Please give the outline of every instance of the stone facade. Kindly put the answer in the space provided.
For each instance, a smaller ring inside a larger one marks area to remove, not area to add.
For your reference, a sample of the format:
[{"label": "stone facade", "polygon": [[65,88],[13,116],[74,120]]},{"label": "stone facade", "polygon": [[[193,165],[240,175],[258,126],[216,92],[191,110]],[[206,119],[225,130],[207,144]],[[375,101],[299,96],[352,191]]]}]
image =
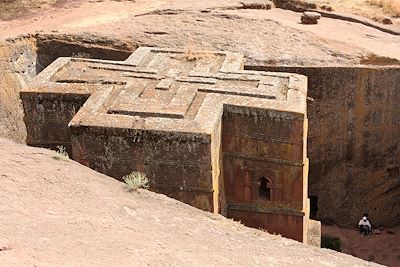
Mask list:
[{"label": "stone facade", "polygon": [[189,52],[152,48],[138,48],[125,62],[84,59],[59,58],[36,77],[28,88],[21,92],[28,134],[27,141],[29,145],[48,147],[64,145],[75,160],[96,170],[118,179],[135,170],[143,172],[150,178],[150,190],[162,193],[207,211],[219,213],[253,227],[265,229],[307,243],[309,216],[307,194],[308,161],[307,156],[306,77],[296,74],[272,73],[243,70],[243,56],[235,53],[221,52]]}]

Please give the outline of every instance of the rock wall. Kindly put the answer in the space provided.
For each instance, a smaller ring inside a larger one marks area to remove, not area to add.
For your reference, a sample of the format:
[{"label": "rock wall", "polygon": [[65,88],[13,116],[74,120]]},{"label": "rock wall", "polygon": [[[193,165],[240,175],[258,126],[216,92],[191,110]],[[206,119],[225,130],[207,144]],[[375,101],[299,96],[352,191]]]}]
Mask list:
[{"label": "rock wall", "polygon": [[136,170],[146,173],[150,181],[150,189],[189,204],[195,207],[212,212],[213,208],[213,190],[210,149],[210,136],[204,135],[195,136],[189,133],[140,131],[132,129],[119,129],[88,127],[80,127],[71,129],[71,138],[73,150],[72,156],[74,160],[95,170],[118,179]]},{"label": "rock wall", "polygon": [[38,73],[49,65],[59,57],[69,57],[88,58],[123,61],[138,47],[135,44],[105,37],[97,36],[86,34],[77,35],[57,34],[50,35],[46,34],[47,35],[36,35],[35,37],[38,49],[37,51],[38,57],[36,67]]},{"label": "rock wall", "polygon": [[21,143],[26,141],[26,129],[23,120],[23,110],[19,96],[19,91],[36,73],[35,65],[36,59],[36,42],[31,38],[20,38],[16,40],[0,43],[0,137],[4,137]]},{"label": "rock wall", "polygon": [[259,70],[281,71],[298,73],[308,76],[309,83],[308,94],[312,99],[308,102],[309,134],[308,142],[309,146],[308,154],[310,159],[309,192],[312,201],[311,206],[318,209],[315,217],[324,222],[332,222],[343,225],[355,225],[365,211],[369,213],[372,223],[376,226],[391,226],[400,223],[400,67],[370,67],[364,66],[350,67],[273,67],[253,67]]},{"label": "rock wall", "polygon": [[72,152],[70,133],[69,134],[68,124],[90,96],[84,92],[81,94],[66,94],[64,95],[48,93],[39,95],[34,93],[21,95],[23,105],[26,115],[24,116],[24,120],[27,131],[26,145],[33,146],[43,147],[51,149],[56,149],[58,145],[65,147],[70,156]]}]

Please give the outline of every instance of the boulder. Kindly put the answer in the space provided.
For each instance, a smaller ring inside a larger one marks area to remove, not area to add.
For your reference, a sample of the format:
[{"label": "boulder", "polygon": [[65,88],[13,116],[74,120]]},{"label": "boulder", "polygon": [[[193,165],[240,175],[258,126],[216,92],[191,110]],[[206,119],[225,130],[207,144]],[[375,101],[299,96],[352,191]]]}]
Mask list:
[{"label": "boulder", "polygon": [[311,12],[307,11],[303,13],[301,17],[301,22],[304,24],[317,24],[319,19],[321,18],[321,14],[317,12]]},{"label": "boulder", "polygon": [[393,22],[389,17],[385,17],[382,19],[382,23],[385,24],[393,24]]}]

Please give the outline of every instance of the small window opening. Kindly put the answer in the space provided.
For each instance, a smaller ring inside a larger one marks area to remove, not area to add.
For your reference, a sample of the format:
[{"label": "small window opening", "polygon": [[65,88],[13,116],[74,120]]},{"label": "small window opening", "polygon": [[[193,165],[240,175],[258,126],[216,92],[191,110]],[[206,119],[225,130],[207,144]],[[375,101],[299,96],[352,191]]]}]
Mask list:
[{"label": "small window opening", "polygon": [[259,179],[259,199],[266,200],[270,200],[271,198],[271,189],[269,187],[269,180],[264,177],[263,177]]}]

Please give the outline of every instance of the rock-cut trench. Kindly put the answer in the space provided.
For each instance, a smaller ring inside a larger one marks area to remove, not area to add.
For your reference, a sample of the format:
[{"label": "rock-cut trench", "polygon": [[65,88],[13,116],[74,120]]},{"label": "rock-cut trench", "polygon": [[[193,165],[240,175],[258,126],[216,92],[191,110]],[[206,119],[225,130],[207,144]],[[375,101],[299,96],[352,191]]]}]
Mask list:
[{"label": "rock-cut trench", "polygon": [[[246,69],[283,72],[293,72],[308,76],[308,117],[309,121],[308,144],[308,156],[310,160],[309,183],[309,195],[311,203],[311,217],[323,222],[334,223],[341,225],[356,225],[362,213],[367,212],[375,225],[389,227],[400,223],[400,146],[399,142],[400,124],[400,66],[375,66],[371,65],[343,66],[277,66],[260,66],[246,65]],[[59,57],[83,57],[116,60],[124,60],[137,48],[136,44],[102,37],[61,35],[37,35],[22,37],[0,44],[0,122],[0,136],[12,139],[21,143],[25,142],[26,130],[23,120],[23,109],[20,102],[19,91],[25,85],[38,73]]]}]

